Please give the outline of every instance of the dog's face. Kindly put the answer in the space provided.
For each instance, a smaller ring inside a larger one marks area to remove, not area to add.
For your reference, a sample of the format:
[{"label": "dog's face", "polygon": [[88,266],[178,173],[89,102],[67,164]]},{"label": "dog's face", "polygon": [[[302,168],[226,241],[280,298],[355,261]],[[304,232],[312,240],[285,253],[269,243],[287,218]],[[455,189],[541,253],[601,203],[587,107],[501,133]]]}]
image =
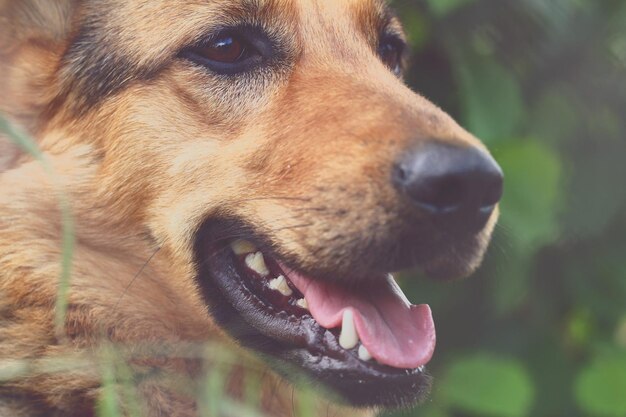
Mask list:
[{"label": "dog's face", "polygon": [[141,224],[179,266],[191,273],[171,280],[189,280],[198,286],[215,320],[237,340],[277,360],[276,366],[290,365],[327,384],[353,405],[396,405],[415,402],[427,389],[428,379],[422,370],[434,351],[434,327],[428,306],[410,306],[387,273],[415,266],[436,277],[463,277],[479,265],[495,223],[502,184],[502,174],[483,146],[442,111],[404,86],[401,76],[406,45],[400,24],[386,5],[376,0],[343,0],[87,1],[80,2],[65,42],[51,49],[50,59],[57,62],[45,130],[66,132],[78,142],[88,142],[99,152],[101,188],[117,202],[115,215]]}]

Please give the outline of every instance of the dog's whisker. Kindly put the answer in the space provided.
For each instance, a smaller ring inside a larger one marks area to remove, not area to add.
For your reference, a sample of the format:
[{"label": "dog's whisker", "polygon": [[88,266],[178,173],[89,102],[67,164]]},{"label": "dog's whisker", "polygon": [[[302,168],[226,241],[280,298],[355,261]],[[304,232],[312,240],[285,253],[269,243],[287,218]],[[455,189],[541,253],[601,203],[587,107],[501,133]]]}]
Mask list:
[{"label": "dog's whisker", "polygon": [[150,263],[159,252],[162,249],[159,246],[152,254],[142,266],[135,276],[131,280],[127,285],[124,290],[115,304],[113,308],[113,312],[116,311],[123,298],[127,293],[135,282],[141,275]]},{"label": "dog's whisker", "polygon": [[507,239],[511,239],[515,237],[515,233],[510,226],[507,225],[501,222],[500,222],[496,224],[495,229],[502,233],[502,235],[506,237]]},{"label": "dog's whisker", "polygon": [[308,207],[304,206],[306,207],[299,207],[290,209],[295,212],[316,212],[316,213],[328,211],[330,210],[329,208],[325,206],[317,207]]},{"label": "dog's whisker", "polygon": [[273,200],[282,201],[289,201],[308,202],[312,201],[312,198],[304,197],[282,196],[268,196],[264,197],[255,197],[238,199],[233,201],[235,203],[240,203],[258,201],[269,201]]}]

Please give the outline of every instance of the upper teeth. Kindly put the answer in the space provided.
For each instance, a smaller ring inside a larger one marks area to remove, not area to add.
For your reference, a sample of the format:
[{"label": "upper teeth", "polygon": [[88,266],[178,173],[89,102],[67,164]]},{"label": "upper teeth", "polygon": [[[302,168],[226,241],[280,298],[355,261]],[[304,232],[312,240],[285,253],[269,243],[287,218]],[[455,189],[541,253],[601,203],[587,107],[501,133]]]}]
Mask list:
[{"label": "upper teeth", "polygon": [[236,255],[242,255],[252,253],[257,251],[256,246],[252,243],[246,240],[236,240],[231,243],[231,247],[233,251]]},{"label": "upper teeth", "polygon": [[342,327],[341,333],[339,339],[339,345],[345,349],[352,349],[359,343],[359,339],[354,322],[354,315],[352,309],[346,309],[343,314]]},{"label": "upper teeth", "polygon": [[245,261],[246,265],[252,270],[262,276],[265,277],[269,275],[269,271],[264,260],[263,254],[260,251],[255,253],[251,253],[246,256]]},{"label": "upper teeth", "polygon": [[282,295],[286,296],[290,296],[294,293],[293,292],[289,286],[284,276],[280,274],[280,276],[274,279],[269,282],[269,286],[271,289],[279,291]]}]

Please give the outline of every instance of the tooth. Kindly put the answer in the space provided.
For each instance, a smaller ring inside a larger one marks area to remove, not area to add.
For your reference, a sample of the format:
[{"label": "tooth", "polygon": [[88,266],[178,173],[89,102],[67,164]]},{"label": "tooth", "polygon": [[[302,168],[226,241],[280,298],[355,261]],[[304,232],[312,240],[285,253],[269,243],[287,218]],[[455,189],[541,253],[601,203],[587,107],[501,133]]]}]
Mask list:
[{"label": "tooth", "polygon": [[358,357],[363,361],[370,361],[372,358],[371,354],[369,352],[365,347],[364,345],[360,345],[359,349],[358,350]]},{"label": "tooth", "polygon": [[264,260],[263,254],[260,251],[255,253],[251,253],[246,256],[245,261],[246,265],[252,270],[265,278],[268,274],[269,276],[269,271]]},{"label": "tooth", "polygon": [[231,243],[231,247],[233,251],[236,255],[241,255],[253,253],[257,251],[256,246],[252,243],[246,240],[236,240]]},{"label": "tooth", "polygon": [[352,349],[358,344],[359,340],[358,336],[354,322],[354,315],[352,310],[348,309],[344,310],[342,324],[342,328],[339,339],[339,343],[342,348],[347,349]]},{"label": "tooth", "polygon": [[270,289],[279,291],[282,295],[286,296],[290,296],[294,293],[293,292],[289,286],[284,276],[280,275],[279,277],[270,281],[269,284]]},{"label": "tooth", "polygon": [[297,306],[298,306],[303,309],[308,310],[309,308],[308,303],[305,298],[301,298],[303,299],[300,299],[296,302]]}]

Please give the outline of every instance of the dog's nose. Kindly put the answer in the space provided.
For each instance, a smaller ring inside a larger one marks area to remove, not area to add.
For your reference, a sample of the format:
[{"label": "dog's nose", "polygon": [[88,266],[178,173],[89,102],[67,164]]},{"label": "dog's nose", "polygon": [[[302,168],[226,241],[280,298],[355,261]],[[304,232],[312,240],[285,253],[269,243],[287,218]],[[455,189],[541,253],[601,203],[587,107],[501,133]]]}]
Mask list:
[{"label": "dog's nose", "polygon": [[404,153],[397,162],[394,168],[393,181],[397,189],[409,197],[412,203],[444,227],[448,227],[452,230],[475,231],[483,228],[503,195],[503,173],[496,161],[487,153],[477,148],[456,146],[431,142],[416,149]]}]

